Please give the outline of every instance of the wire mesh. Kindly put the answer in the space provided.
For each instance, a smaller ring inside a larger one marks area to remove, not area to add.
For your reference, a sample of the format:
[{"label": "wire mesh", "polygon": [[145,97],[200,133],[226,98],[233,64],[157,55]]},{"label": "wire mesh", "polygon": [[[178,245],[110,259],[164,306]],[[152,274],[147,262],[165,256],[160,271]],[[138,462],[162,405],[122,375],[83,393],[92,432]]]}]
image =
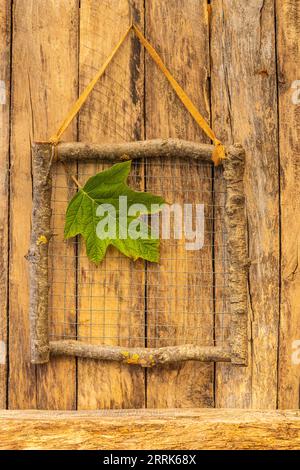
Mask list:
[{"label": "wire mesh", "polygon": [[173,160],[151,160],[133,162],[129,183],[135,190],[145,190],[163,196],[168,203],[191,204],[194,209],[196,204],[204,204],[204,246],[199,250],[186,250],[186,237],[178,240],[174,238],[174,220],[171,219],[170,239],[161,241],[161,258],[158,264],[139,260],[134,263],[111,246],[104,260],[98,266],[88,260],[83,240],[80,236],[65,242],[63,235],[65,213],[68,202],[77,189],[70,175],[76,174],[81,184],[98,171],[107,168],[106,164],[82,165],[81,173],[77,174],[76,165],[55,164],[53,168],[52,214],[52,228],[54,235],[49,246],[50,295],[49,304],[50,339],[75,339],[94,344],[117,345],[128,347],[157,347],[187,344],[205,346],[226,345],[230,331],[230,311],[227,285],[228,257],[226,251],[226,233],[224,223],[225,188],[221,170],[213,170],[210,164]]}]

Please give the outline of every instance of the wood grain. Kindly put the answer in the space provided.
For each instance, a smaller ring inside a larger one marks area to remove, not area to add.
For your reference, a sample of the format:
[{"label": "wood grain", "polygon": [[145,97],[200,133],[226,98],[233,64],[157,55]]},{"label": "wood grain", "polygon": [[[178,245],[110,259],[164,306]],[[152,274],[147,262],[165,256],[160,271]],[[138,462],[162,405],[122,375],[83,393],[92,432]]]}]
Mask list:
[{"label": "wood grain", "polygon": [[196,409],[186,410],[149,410],[136,411],[125,410],[96,412],[43,412],[33,411],[23,412],[1,411],[0,416],[0,449],[35,450],[43,449],[104,450],[174,449],[179,450],[197,449],[256,450],[277,450],[300,449],[300,411],[268,411]]},{"label": "wood grain", "polygon": [[[124,345],[131,325],[132,340],[130,346],[138,346],[144,335],[144,279],[143,262],[133,263],[113,249],[109,249],[109,254],[98,269],[84,257],[84,246],[80,252],[81,256],[78,267],[79,295],[78,317],[79,321],[78,333],[81,340],[103,345]],[[131,35],[121,48],[105,74],[94,89],[80,115],[79,126],[79,140],[94,143],[124,142],[143,139],[143,53],[137,39]],[[103,2],[82,0],[80,12],[80,88],[83,89],[99,69],[130,24],[130,17],[142,27],[143,23],[143,1],[114,0],[110,2]],[[145,397],[144,372],[137,367],[117,364],[106,364],[90,359],[79,359],[78,364],[78,409],[113,408],[137,408],[145,406]],[[92,164],[80,163],[78,177],[84,183],[87,174],[92,175],[104,168],[103,164]],[[142,169],[136,169],[135,188],[143,189]]]},{"label": "wood grain", "polygon": [[216,405],[222,407],[241,407],[276,408],[277,398],[277,358],[279,311],[279,264],[278,153],[276,87],[275,34],[275,20],[273,0],[227,1],[213,0],[211,4],[212,116],[213,128],[224,143],[239,142],[243,145],[246,151],[245,188],[248,224],[249,252],[250,261],[248,309],[250,318],[249,335],[251,349],[248,368],[236,368],[225,365],[217,365],[216,390]]},{"label": "wood grain", "polygon": [[[38,2],[21,0],[14,2],[13,15],[13,92],[11,155],[12,164],[11,179],[11,214],[10,305],[10,357],[9,404],[10,408],[74,408],[75,398],[75,360],[59,358],[47,365],[36,368],[30,364],[29,344],[28,285],[28,264],[24,257],[29,246],[32,181],[30,153],[30,145],[33,140],[47,139],[62,118],[66,109],[76,96],[76,84],[77,56],[76,51],[77,25],[77,0],[67,0],[63,2],[42,0]],[[75,138],[74,127],[66,135],[67,139]],[[59,55],[54,52],[59,50]]]},{"label": "wood grain", "polygon": [[279,112],[280,170],[281,196],[281,306],[279,354],[278,405],[281,408],[300,408],[300,365],[299,361],[300,335],[300,282],[299,259],[300,227],[299,223],[300,209],[300,185],[299,181],[300,147],[299,139],[300,125],[300,82],[294,82],[300,79],[300,47],[299,43],[300,25],[300,3],[296,1],[292,2],[283,2],[277,1],[276,17],[277,23],[277,50],[278,72]]},{"label": "wood grain", "polygon": [[9,191],[9,133],[10,111],[10,65],[11,43],[11,2],[8,0],[1,0],[0,3],[0,289],[1,293],[0,298],[0,408],[5,408],[7,404],[7,318],[8,268],[8,213]]},{"label": "wood grain", "polygon": [[[276,408],[278,387],[278,407],[299,407],[299,365],[292,363],[293,341],[300,339],[298,246],[299,190],[299,105],[292,103],[294,80],[299,80],[299,1],[276,2],[280,153],[280,176],[277,160],[278,155],[275,53],[275,14],[272,0],[211,0],[210,57],[208,51],[208,20],[205,0],[186,0],[184,9],[179,1],[146,1],[146,35],[156,47],[171,70],[204,114],[209,118],[208,78],[211,66],[212,127],[225,144],[241,141],[246,150],[246,189],[250,267],[248,300],[249,312],[249,367],[245,369],[217,364],[216,406]],[[28,286],[28,265],[24,257],[29,247],[31,200],[31,180],[30,145],[32,141],[47,138],[53,133],[77,95],[78,37],[78,0],[0,1],[0,79],[6,82],[6,106],[0,105],[0,222],[1,264],[0,329],[6,324],[7,222],[10,218],[9,303],[9,383],[6,379],[6,367],[0,366],[0,407],[6,406],[6,386],[8,382],[8,404],[10,408],[76,408],[75,362],[73,358],[53,358],[50,364],[39,368],[30,365],[29,349]],[[118,65],[103,77],[107,99],[86,107],[79,125],[81,140],[101,143],[143,139],[143,52],[131,38],[117,57]],[[105,2],[81,0],[81,89],[108,54],[128,25],[131,14],[143,29],[143,1],[128,2],[124,0]],[[79,408],[145,406],[144,373],[118,365],[108,370],[99,363],[81,361],[79,377]],[[170,367],[148,377],[148,405],[153,406],[211,406],[213,402],[213,375],[211,366],[187,364],[182,367]],[[177,137],[206,141],[185,113],[155,65],[147,58],[146,96],[146,138]],[[271,434],[279,428],[279,445],[290,439],[271,413],[268,424],[253,433],[264,445],[275,441]],[[120,108],[114,104],[117,92],[111,95],[111,76],[121,82],[132,95]],[[13,4],[12,96],[10,117],[9,112],[9,74],[10,8]],[[279,224],[278,213],[279,177],[281,189],[282,263],[279,277]],[[7,210],[9,136],[11,132],[10,215]],[[76,140],[76,122],[63,139]],[[280,342],[278,346],[279,290],[281,284]],[[65,199],[70,196],[63,188],[57,195]],[[144,311],[143,301],[137,301],[136,310]],[[277,381],[277,353],[279,357],[279,381]],[[53,445],[58,445],[55,436],[57,430],[53,429]],[[165,428],[176,442],[171,427]],[[143,276],[135,281],[144,287]],[[20,445],[26,446],[25,437],[20,437]],[[61,298],[57,297],[55,308],[60,306]],[[65,184],[66,178],[63,174],[59,182]],[[72,336],[75,330],[71,328],[66,332]],[[113,297],[118,288],[115,279]],[[143,186],[143,176],[136,183]],[[238,427],[233,431],[240,437]],[[260,433],[265,432],[266,442]],[[74,318],[74,310],[68,320]]]},{"label": "wood grain", "polygon": [[[184,327],[193,332],[195,342],[199,331],[199,309],[209,313],[205,320],[205,327],[199,332],[201,344],[209,345],[213,318],[210,314],[212,307],[211,300],[212,274],[202,277],[203,286],[198,288],[198,301],[195,287],[201,271],[211,272],[212,262],[211,247],[206,239],[206,247],[197,252],[186,251],[183,239],[175,248],[173,239],[163,245],[159,279],[157,275],[157,268],[149,264],[147,272],[147,302],[148,336],[153,338],[157,330],[156,323],[169,326],[158,328],[160,338],[148,340],[148,346],[166,346],[168,341],[172,341],[179,345]],[[202,0],[186,0],[182,9],[182,2],[175,0],[164,2],[154,0],[146,4],[146,37],[155,48],[170,71],[208,121],[210,117],[208,84],[207,80],[209,65],[208,43],[209,36],[208,25],[207,2]],[[213,406],[213,366],[209,364],[192,364],[186,363],[148,371],[147,390],[147,402],[149,407],[172,407]],[[176,96],[163,76],[151,59],[146,55],[146,139],[174,137],[207,142],[205,135],[199,129]],[[189,203],[201,202],[207,205],[206,209],[211,207],[210,167],[184,167],[177,158],[176,162],[165,162],[161,165],[148,164],[147,175],[155,186],[148,188],[157,191],[162,176],[160,191],[168,202],[184,202],[184,192],[189,189]],[[204,199],[200,201],[196,200],[197,190],[205,194]],[[187,317],[185,311],[194,312]],[[184,181],[188,175],[188,184]]]}]

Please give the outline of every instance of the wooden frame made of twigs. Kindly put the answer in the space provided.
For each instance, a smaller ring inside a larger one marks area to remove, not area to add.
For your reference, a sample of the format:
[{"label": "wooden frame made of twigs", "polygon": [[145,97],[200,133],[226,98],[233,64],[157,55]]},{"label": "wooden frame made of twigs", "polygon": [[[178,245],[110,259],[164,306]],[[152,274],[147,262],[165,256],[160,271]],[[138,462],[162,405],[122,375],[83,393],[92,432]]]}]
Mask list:
[{"label": "wooden frame made of twigs", "polygon": [[248,348],[247,333],[247,278],[248,264],[246,242],[245,202],[243,180],[245,154],[241,145],[234,145],[226,148],[226,157],[222,162],[226,184],[225,220],[229,258],[229,285],[232,325],[230,343],[227,349],[215,346],[203,347],[192,345],[186,345],[157,348],[129,348],[114,346],[93,345],[74,340],[50,341],[48,327],[48,294],[49,290],[48,267],[48,243],[51,237],[50,223],[51,219],[51,196],[52,186],[51,169],[53,161],[102,161],[117,162],[126,159],[178,157],[199,161],[212,162],[211,158],[214,146],[205,144],[174,139],[157,139],[137,142],[114,144],[91,144],[74,142],[60,143],[55,146],[50,143],[34,143],[32,147],[33,199],[31,245],[27,257],[30,267],[30,316],[31,338],[31,362],[37,364],[49,362],[50,355],[65,355],[136,364],[146,367],[151,367],[157,364],[165,364],[188,360],[232,362],[233,364],[246,365]]}]

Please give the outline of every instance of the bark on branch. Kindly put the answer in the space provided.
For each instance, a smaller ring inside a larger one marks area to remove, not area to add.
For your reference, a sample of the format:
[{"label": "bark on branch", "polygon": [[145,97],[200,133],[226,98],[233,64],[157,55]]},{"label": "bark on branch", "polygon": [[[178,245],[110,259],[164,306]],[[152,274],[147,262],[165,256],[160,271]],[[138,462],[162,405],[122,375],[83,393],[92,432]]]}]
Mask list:
[{"label": "bark on branch", "polygon": [[168,157],[175,158],[179,157],[189,159],[199,160],[211,162],[211,158],[214,146],[205,144],[177,139],[156,139],[154,140],[149,140],[123,143],[95,144],[76,142],[58,143],[56,150],[56,158],[62,161],[83,160],[101,160],[114,162],[117,161],[123,161],[127,159],[139,159],[143,158]]},{"label": "bark on branch", "polygon": [[239,145],[233,145],[228,150],[227,157],[224,161],[224,176],[226,187],[225,225],[227,232],[227,243],[229,258],[229,275],[228,290],[230,294],[231,316],[231,346],[232,362],[236,364],[247,365],[248,348],[247,327],[247,281],[249,262],[247,255],[246,235],[245,201],[243,180],[245,157],[245,150]]}]

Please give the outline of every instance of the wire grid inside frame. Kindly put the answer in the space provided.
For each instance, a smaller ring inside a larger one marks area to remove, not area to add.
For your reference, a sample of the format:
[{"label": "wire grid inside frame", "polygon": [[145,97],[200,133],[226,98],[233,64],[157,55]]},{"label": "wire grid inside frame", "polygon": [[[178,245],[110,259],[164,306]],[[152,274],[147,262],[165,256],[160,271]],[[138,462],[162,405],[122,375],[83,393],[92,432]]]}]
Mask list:
[{"label": "wire grid inside frame", "polygon": [[80,164],[80,172],[75,164],[63,165],[57,162],[53,167],[52,210],[52,229],[54,234],[49,247],[49,273],[50,277],[49,322],[50,340],[76,339],[85,343],[131,347],[158,347],[189,344],[204,346],[228,346],[230,330],[230,308],[228,286],[228,257],[226,249],[226,233],[224,219],[225,194],[226,190],[221,169],[213,169],[209,163],[181,160],[157,159],[133,162],[128,184],[136,190],[150,191],[155,194],[163,196],[168,203],[191,203],[195,212],[195,204],[204,204],[204,244],[202,249],[186,250],[187,239],[174,240],[172,217],[170,240],[161,240],[161,258],[159,264],[139,260],[134,262],[110,246],[104,260],[97,266],[87,259],[83,238],[79,237],[66,241],[63,237],[65,214],[68,202],[78,189],[70,176],[75,174],[81,184],[98,171],[108,168],[110,164]]}]

